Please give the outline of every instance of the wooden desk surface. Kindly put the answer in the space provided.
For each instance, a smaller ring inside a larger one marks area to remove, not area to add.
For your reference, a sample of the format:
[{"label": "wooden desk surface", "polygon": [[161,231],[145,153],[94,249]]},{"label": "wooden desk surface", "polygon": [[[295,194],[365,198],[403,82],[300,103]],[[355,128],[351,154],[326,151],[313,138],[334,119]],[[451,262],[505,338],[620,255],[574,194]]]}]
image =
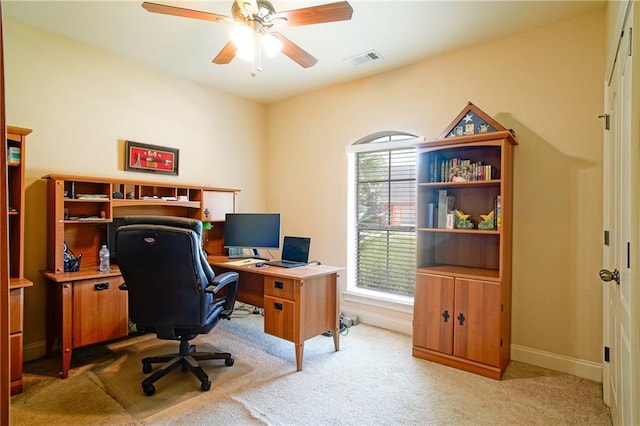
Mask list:
[{"label": "wooden desk surface", "polygon": [[292,268],[286,268],[275,266],[266,265],[262,267],[256,267],[254,262],[250,260],[244,264],[237,264],[238,260],[231,260],[225,256],[208,256],[207,259],[211,265],[231,270],[248,272],[258,274],[284,278],[290,278],[302,280],[330,274],[337,273],[344,268],[325,265],[310,265]]}]

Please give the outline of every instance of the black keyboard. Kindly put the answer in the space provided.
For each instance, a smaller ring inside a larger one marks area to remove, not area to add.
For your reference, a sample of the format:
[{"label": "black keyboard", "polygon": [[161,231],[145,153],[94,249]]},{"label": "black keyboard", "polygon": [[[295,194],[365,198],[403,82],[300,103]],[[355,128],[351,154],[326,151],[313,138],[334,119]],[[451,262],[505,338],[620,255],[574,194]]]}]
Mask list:
[{"label": "black keyboard", "polygon": [[305,266],[306,264],[305,262],[301,262],[282,260],[276,260],[278,261],[274,261],[264,262],[268,265],[273,266],[277,266],[287,268]]}]

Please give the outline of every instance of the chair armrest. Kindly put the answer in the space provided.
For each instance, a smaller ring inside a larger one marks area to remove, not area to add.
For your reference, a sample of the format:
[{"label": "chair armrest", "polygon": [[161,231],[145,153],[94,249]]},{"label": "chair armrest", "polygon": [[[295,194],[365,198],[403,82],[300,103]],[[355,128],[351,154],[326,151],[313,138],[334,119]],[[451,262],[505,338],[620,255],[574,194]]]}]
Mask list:
[{"label": "chair armrest", "polygon": [[230,319],[235,304],[239,274],[236,272],[224,272],[214,277],[212,284],[205,288],[205,292],[216,295],[221,289],[226,288],[226,296],[225,309],[221,314],[221,318]]}]

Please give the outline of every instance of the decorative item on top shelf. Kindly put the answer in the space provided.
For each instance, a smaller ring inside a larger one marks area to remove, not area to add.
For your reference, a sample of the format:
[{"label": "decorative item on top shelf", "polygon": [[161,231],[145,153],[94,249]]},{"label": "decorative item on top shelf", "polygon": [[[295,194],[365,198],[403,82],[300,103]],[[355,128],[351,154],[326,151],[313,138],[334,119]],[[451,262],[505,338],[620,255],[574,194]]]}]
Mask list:
[{"label": "decorative item on top shelf", "polygon": [[132,171],[173,175],[178,175],[178,169],[179,151],[178,149],[159,146],[146,144],[130,141],[125,141],[125,171]]},{"label": "decorative item on top shelf", "polygon": [[468,111],[464,116],[453,128],[446,137],[455,137],[480,133],[495,132],[496,128],[486,121],[481,117],[472,111]]},{"label": "decorative item on top shelf", "polygon": [[462,229],[473,229],[474,225],[472,221],[468,219],[472,216],[468,214],[466,214],[460,210],[455,210],[455,228]]},{"label": "decorative item on top shelf", "polygon": [[496,212],[492,211],[485,215],[481,215],[482,219],[483,219],[478,225],[478,229],[487,230],[491,230],[496,229],[495,213]]}]

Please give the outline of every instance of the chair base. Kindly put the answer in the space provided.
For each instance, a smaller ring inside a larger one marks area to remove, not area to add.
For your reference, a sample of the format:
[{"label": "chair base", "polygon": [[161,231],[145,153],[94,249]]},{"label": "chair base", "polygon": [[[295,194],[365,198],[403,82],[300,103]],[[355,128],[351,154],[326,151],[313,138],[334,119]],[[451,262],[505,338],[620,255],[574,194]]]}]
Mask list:
[{"label": "chair base", "polygon": [[141,384],[145,395],[150,396],[155,393],[155,388],[154,383],[179,366],[183,372],[189,370],[201,381],[201,391],[209,391],[211,386],[208,376],[197,361],[217,359],[225,359],[225,366],[231,366],[235,363],[230,353],[198,352],[195,351],[195,345],[189,345],[188,340],[180,340],[180,353],[176,353],[143,358],[142,361],[142,370],[146,375],[152,371],[152,364],[157,363],[164,363],[161,367],[150,376],[143,380]]}]

